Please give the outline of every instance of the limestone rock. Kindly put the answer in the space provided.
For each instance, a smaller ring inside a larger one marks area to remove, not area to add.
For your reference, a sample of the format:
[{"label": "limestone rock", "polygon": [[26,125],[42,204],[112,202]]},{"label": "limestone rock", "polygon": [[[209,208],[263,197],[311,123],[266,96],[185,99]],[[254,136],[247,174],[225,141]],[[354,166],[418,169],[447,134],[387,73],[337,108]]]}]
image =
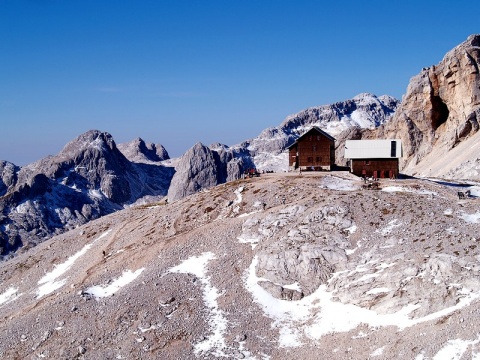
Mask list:
[{"label": "limestone rock", "polygon": [[404,151],[404,158],[400,161],[404,173],[439,176],[443,176],[456,166],[460,166],[470,160],[475,153],[462,154],[454,151],[457,146],[475,135],[479,129],[480,109],[480,76],[479,72],[480,52],[480,35],[471,35],[467,40],[447,53],[441,62],[434,66],[425,69],[411,79],[406,93],[392,120],[367,136],[379,138],[401,138]]},{"label": "limestone rock", "polygon": [[235,158],[233,154],[227,147],[213,145],[214,150],[198,142],[182,156],[175,168],[176,172],[172,180],[168,193],[168,197],[169,201],[174,201],[204,189],[210,188],[216,185],[240,178],[244,168],[244,164],[242,158]]},{"label": "limestone rock", "polygon": [[17,173],[19,168],[12,163],[5,161],[0,161],[0,196],[4,195],[9,187],[11,187],[16,183],[17,179]]},{"label": "limestone rock", "polygon": [[215,161],[214,152],[201,143],[197,143],[182,156],[176,167],[176,172],[172,179],[171,185],[168,191],[168,198],[170,202],[177,200],[200,190],[200,189],[214,187],[217,183],[218,175],[217,162]]},{"label": "limestone rock", "polygon": [[132,162],[139,163],[146,163],[159,162],[170,158],[168,153],[166,149],[160,144],[146,143],[142,138],[137,138],[127,143],[122,143],[118,145],[118,148],[126,158]]}]

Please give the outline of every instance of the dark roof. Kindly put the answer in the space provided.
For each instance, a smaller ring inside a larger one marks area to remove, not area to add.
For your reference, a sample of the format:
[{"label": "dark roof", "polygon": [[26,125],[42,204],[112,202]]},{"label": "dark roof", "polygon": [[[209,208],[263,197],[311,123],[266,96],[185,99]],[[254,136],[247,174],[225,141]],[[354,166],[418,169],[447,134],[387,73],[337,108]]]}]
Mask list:
[{"label": "dark roof", "polygon": [[311,128],[298,138],[296,140],[294,143],[287,147],[287,149],[289,149],[295,145],[304,137],[313,130],[314,130],[322,135],[328,139],[335,142],[337,140],[330,135],[316,126],[314,126]]}]

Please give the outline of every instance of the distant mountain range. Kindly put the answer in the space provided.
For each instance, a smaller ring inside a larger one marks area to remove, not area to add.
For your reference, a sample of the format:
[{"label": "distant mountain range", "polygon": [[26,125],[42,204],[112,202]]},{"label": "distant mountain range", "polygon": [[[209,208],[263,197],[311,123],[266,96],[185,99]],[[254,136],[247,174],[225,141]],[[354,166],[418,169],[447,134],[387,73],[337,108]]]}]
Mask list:
[{"label": "distant mountain range", "polygon": [[339,165],[346,164],[343,156],[344,142],[348,139],[377,138],[401,138],[406,156],[402,160],[403,173],[414,175],[431,176],[480,180],[480,142],[478,136],[480,113],[480,80],[479,75],[480,35],[473,35],[448,53],[440,64],[425,69],[411,80],[402,103],[389,96],[377,96],[366,93],[338,103],[310,108],[289,116],[277,127],[266,129],[259,136],[230,147],[222,144],[205,145],[197,143],[180,158],[170,159],[167,150],[160,144],[149,144],[138,138],[128,143],[116,145],[110,134],[95,130],[83,134],[66,145],[59,154],[45,158],[23,167],[19,167],[7,161],[0,161],[0,255],[6,256],[19,249],[26,249],[54,235],[134,204],[156,201],[174,201],[204,189],[239,178],[246,168],[255,167],[260,170],[287,171],[287,154],[283,151],[311,126],[318,126],[336,138],[336,158]]}]

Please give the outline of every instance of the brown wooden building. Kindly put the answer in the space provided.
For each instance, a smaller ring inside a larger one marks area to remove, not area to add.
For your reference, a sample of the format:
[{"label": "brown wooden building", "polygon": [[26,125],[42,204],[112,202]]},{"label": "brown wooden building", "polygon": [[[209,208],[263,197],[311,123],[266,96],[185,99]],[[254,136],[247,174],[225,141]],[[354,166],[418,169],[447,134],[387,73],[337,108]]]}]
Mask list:
[{"label": "brown wooden building", "polygon": [[347,140],[345,144],[345,157],[349,162],[351,172],[357,176],[379,178],[397,178],[399,174],[399,158],[402,157],[402,148],[401,141],[397,139],[391,140]]},{"label": "brown wooden building", "polygon": [[289,151],[289,167],[292,169],[313,170],[330,170],[335,162],[335,139],[331,136],[317,127],[313,127],[297,139],[293,144],[288,147]]}]

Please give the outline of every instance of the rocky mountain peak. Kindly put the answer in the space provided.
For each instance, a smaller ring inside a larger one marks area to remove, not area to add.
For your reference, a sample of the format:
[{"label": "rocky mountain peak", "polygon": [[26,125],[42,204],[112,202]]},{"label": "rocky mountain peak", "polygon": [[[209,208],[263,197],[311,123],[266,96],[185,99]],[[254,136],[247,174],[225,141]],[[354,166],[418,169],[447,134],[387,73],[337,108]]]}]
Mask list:
[{"label": "rocky mountain peak", "polygon": [[160,144],[147,143],[139,137],[130,142],[119,144],[118,148],[130,161],[140,163],[144,163],[159,162],[164,160],[171,159],[166,149]]},{"label": "rocky mountain peak", "polygon": [[160,165],[138,164],[130,162],[118,149],[111,135],[97,130],[90,130],[68,143],[59,154],[45,158],[21,168],[15,167],[12,163],[0,162],[0,255],[7,255],[22,245],[32,245],[52,235],[120,209],[124,206],[132,203],[145,196],[154,197],[165,196],[173,174],[173,169]]},{"label": "rocky mountain peak", "polygon": [[106,152],[113,151],[117,148],[113,138],[110,134],[106,132],[102,132],[98,130],[89,130],[68,143],[57,156],[64,158],[69,158],[77,156],[81,153],[88,151],[96,151],[105,153]]}]

